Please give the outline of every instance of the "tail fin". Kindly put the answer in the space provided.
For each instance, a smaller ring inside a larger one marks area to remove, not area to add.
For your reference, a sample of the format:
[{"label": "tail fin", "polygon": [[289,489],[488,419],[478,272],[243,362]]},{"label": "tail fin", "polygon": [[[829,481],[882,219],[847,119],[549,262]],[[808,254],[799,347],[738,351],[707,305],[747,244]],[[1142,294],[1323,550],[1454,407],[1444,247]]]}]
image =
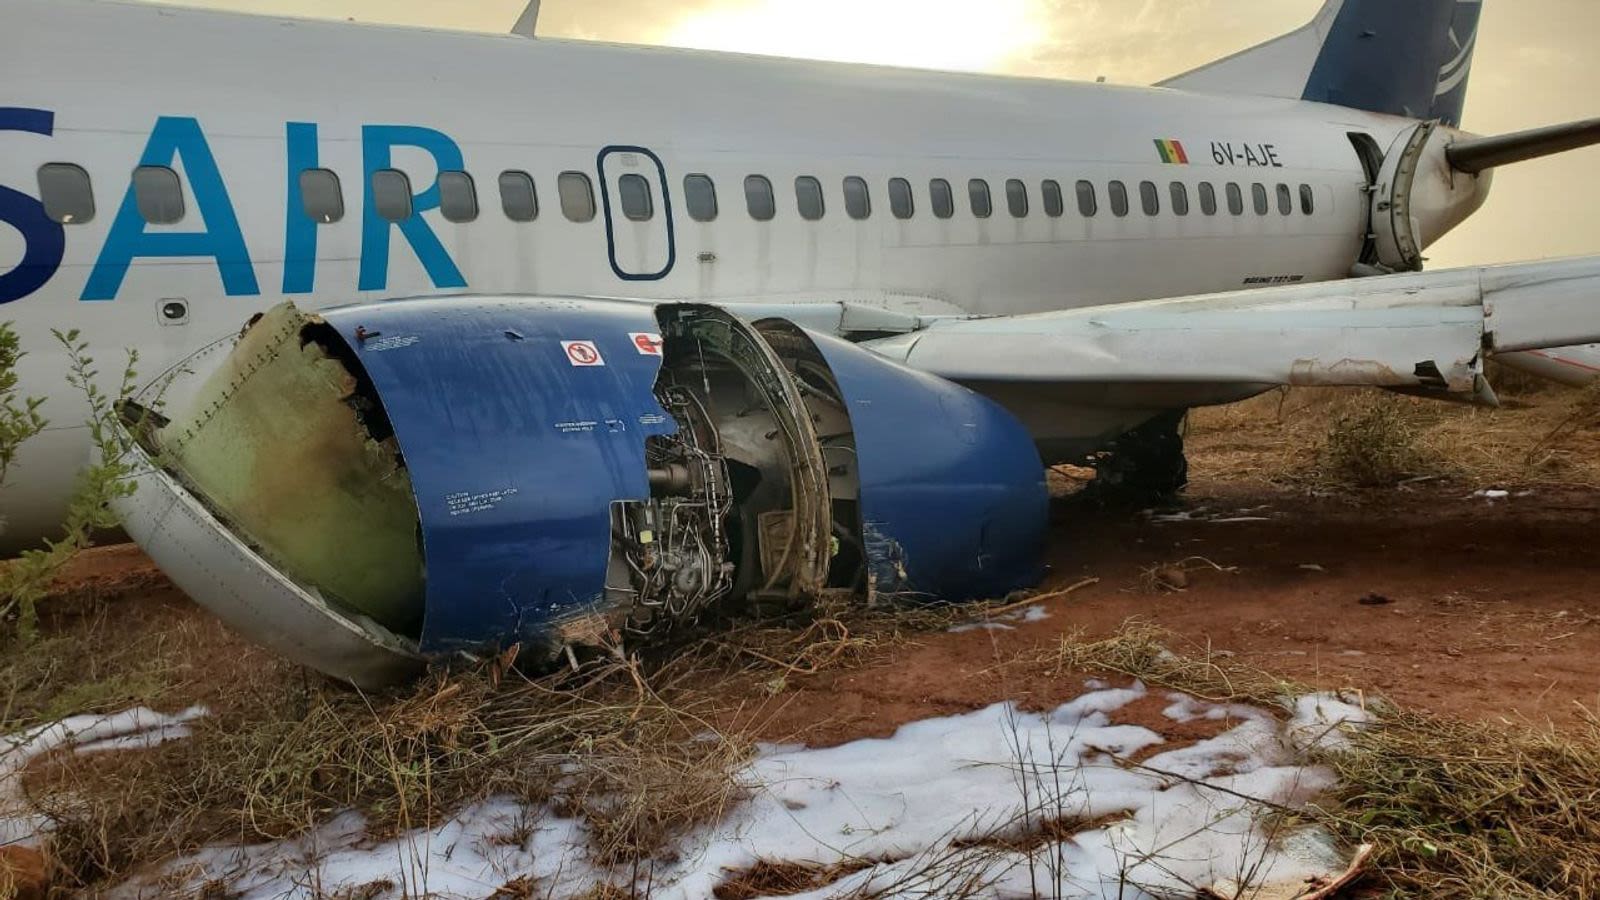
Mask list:
[{"label": "tail fin", "polygon": [[1297,31],[1163,82],[1162,86],[1202,92],[1248,94],[1295,98],[1420,119],[1439,119],[1449,126],[1460,126],[1483,0],[1329,0],[1313,21]]}]

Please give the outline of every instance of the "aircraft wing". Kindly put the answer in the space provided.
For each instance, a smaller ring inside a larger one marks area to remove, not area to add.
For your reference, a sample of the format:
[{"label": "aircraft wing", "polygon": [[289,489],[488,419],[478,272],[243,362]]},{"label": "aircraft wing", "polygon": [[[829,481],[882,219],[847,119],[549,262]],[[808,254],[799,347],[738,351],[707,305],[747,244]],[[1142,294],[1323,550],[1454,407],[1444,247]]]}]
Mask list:
[{"label": "aircraft wing", "polygon": [[1600,256],[1576,259],[1387,276],[1322,284],[1289,286],[1019,316],[934,321],[916,332],[868,342],[866,346],[912,367],[966,384],[1090,385],[1094,384],[1367,386],[1479,395],[1493,402],[1480,377],[1484,359],[1494,354],[1600,342]]}]

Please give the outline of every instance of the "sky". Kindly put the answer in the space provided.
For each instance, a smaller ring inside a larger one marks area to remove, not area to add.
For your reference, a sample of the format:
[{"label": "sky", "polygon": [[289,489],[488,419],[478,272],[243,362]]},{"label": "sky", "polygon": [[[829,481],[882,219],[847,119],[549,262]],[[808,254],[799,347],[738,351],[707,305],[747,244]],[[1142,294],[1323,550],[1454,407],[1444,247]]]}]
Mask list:
[{"label": "sky", "polygon": [[[544,0],[538,32],[546,36],[693,47],[910,66],[1137,84],[1149,84],[1293,29],[1312,18],[1322,0],[689,0]],[[1600,3],[1595,0],[1486,0],[1463,127],[1478,133],[1492,134],[1600,116],[1600,98],[1587,67],[1600,41]],[[1430,268],[1600,253],[1600,147],[1506,168],[1498,172],[1490,201],[1473,219],[1429,250]],[[184,5],[493,32],[506,32],[522,11],[523,0],[185,0]]]}]

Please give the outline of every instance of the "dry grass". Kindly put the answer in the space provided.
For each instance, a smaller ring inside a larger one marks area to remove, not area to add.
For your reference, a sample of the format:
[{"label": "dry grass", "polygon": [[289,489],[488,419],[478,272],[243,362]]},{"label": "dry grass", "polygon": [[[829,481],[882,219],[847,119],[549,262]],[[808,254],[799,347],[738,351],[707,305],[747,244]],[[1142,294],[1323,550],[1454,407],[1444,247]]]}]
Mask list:
[{"label": "dry grass", "polygon": [[1195,481],[1219,481],[1260,478],[1315,490],[1387,487],[1420,478],[1445,478],[1471,487],[1528,486],[1600,486],[1600,386],[1579,390],[1560,386],[1502,391],[1503,408],[1495,409],[1444,403],[1382,392],[1321,389],[1284,389],[1232,406],[1196,411],[1191,417],[1188,438]]},{"label": "dry grass", "polygon": [[508,795],[585,817],[592,829],[591,856],[604,864],[649,857],[683,831],[720,817],[741,791],[733,776],[752,748],[740,734],[719,729],[699,714],[704,704],[673,684],[678,672],[662,669],[647,675],[635,664],[615,663],[574,676],[532,680],[514,676],[496,685],[489,669],[431,676],[409,691],[391,696],[363,696],[315,680],[293,678],[263,685],[222,713],[195,723],[193,737],[144,752],[53,757],[31,767],[24,782],[30,802],[57,822],[51,853],[73,889],[89,889],[214,842],[253,842],[297,836],[348,808],[363,811],[377,836],[436,825],[467,804],[492,795]]},{"label": "dry grass", "polygon": [[872,662],[918,634],[983,614],[985,605],[904,610],[854,608],[838,596],[786,623],[725,622],[626,662],[613,658],[573,672],[530,678],[495,665],[435,674],[401,691],[366,696],[327,682],[231,639],[207,615],[149,613],[145,602],[98,596],[52,606],[44,640],[0,660],[0,734],[82,712],[114,712],[139,703],[170,710],[205,701],[213,714],[193,723],[191,737],[144,751],[82,756],[64,752],[36,761],[24,775],[28,801],[57,822],[51,850],[60,886],[90,892],[208,845],[253,843],[302,836],[348,808],[363,812],[376,837],[435,826],[473,802],[495,795],[542,803],[587,822],[592,860],[624,872],[643,866],[688,829],[720,818],[744,790],[734,777],[753,750],[749,733],[781,698],[788,679]]},{"label": "dry grass", "polygon": [[[1400,896],[1496,898],[1600,898],[1600,721],[1591,716],[1579,727],[1558,733],[1459,722],[1414,714],[1372,700],[1381,721],[1351,734],[1351,747],[1321,760],[1339,774],[1341,786],[1313,816],[1352,845],[1370,843],[1377,848],[1367,885]],[[1167,650],[1173,637],[1136,621],[1112,638],[1091,643],[1068,637],[1047,660],[1065,669],[1117,672],[1215,701],[1243,701],[1265,706],[1279,705],[1309,689],[1203,651],[1192,657]]]}]

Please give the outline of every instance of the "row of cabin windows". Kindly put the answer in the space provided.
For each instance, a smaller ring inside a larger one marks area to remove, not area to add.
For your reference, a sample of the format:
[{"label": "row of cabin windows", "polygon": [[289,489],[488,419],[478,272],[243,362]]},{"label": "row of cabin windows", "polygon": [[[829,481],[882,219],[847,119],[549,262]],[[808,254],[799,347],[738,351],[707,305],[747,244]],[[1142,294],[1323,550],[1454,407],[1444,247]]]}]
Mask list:
[{"label": "row of cabin windows", "polygon": [[[39,169],[40,196],[48,217],[61,224],[81,224],[93,219],[95,208],[89,176],[80,166],[50,162]],[[185,202],[181,183],[175,171],[165,166],[139,166],[133,173],[134,198],[141,217],[151,224],[173,224],[184,218]],[[297,182],[305,215],[320,223],[338,222],[346,215],[342,187],[336,172],[319,168],[300,171]],[[375,211],[386,220],[400,222],[412,216],[414,196],[409,176],[397,169],[382,169],[372,173],[371,193]],[[463,224],[478,219],[480,212],[475,181],[464,171],[441,171],[437,177],[438,206],[445,220]],[[534,179],[526,171],[506,170],[498,176],[502,212],[512,221],[534,221],[541,211]],[[563,217],[578,223],[592,221],[598,212],[592,183],[587,174],[568,170],[557,177],[557,192]],[[618,178],[619,203],[624,217],[644,223],[655,218],[655,206],[651,181],[631,172]],[[694,221],[711,222],[719,216],[715,182],[705,174],[689,174],[683,182],[687,212]],[[743,182],[747,211],[755,221],[773,221],[778,211],[773,183],[763,175],[748,175]],[[793,184],[799,216],[808,221],[823,220],[827,209],[822,183],[815,176],[799,176]],[[865,179],[850,175],[842,182],[845,213],[853,220],[867,220],[872,214],[871,190]],[[916,214],[914,192],[908,179],[896,177],[888,181],[889,210],[896,219],[909,220]],[[930,179],[928,195],[934,217],[949,220],[956,212],[955,194],[949,180]],[[991,218],[995,201],[986,179],[970,179],[967,188],[969,210],[977,219]],[[1030,214],[1029,188],[1021,179],[1007,179],[1003,189],[1008,214],[1021,220]],[[1077,209],[1084,218],[1098,215],[1100,203],[1097,185],[1082,179],[1074,184]],[[1044,179],[1040,192],[1045,215],[1056,219],[1066,212],[1061,183]],[[1139,206],[1147,217],[1161,214],[1164,191],[1153,181],[1138,183]],[[1110,212],[1119,218],[1131,214],[1131,197],[1126,183],[1114,180],[1106,186]],[[1190,187],[1174,180],[1166,189],[1168,208],[1179,217],[1191,213]],[[1275,193],[1263,183],[1250,184],[1250,206],[1258,217],[1271,214]],[[1223,193],[1229,215],[1242,216],[1247,211],[1243,186],[1227,182]],[[1209,217],[1220,211],[1216,186],[1204,181],[1197,186],[1200,212]],[[1275,187],[1276,211],[1286,217],[1296,212],[1296,191],[1282,182]],[[1307,216],[1316,213],[1313,187],[1302,183],[1298,189],[1298,211]]]},{"label": "row of cabin windows", "polygon": [[[765,222],[776,217],[776,203],[772,183],[763,175],[749,175],[744,182],[747,210],[752,218]],[[691,175],[684,182],[694,220],[711,221],[716,215],[715,187],[706,175]],[[801,218],[813,221],[823,218],[825,208],[822,186],[814,176],[800,176],[795,183],[796,202]],[[846,212],[852,219],[863,220],[871,216],[870,190],[864,179],[852,175],[843,181]],[[911,183],[903,178],[891,178],[888,184],[891,214],[898,219],[911,219],[916,212]],[[956,211],[955,194],[949,180],[933,178],[929,183],[929,198],[935,218],[952,219]],[[989,219],[996,209],[988,180],[970,179],[967,186],[969,209],[975,218]],[[1027,184],[1019,179],[1007,179],[1004,192],[1007,210],[1012,217],[1020,219],[1030,215],[1030,196]],[[1066,208],[1062,187],[1056,180],[1043,180],[1040,192],[1045,214],[1053,219],[1063,216]],[[1083,217],[1095,217],[1099,211],[1099,194],[1096,184],[1082,179],[1075,184],[1076,207]],[[1162,190],[1155,182],[1145,181],[1138,184],[1140,207],[1148,217],[1162,214]],[[1121,181],[1110,181],[1107,190],[1110,209],[1114,216],[1125,217],[1131,213],[1128,185]],[[1192,210],[1189,184],[1174,181],[1166,188],[1173,214],[1187,217]],[[1217,188],[1210,182],[1198,184],[1200,211],[1208,217],[1219,214]],[[1267,184],[1255,183],[1250,186],[1252,203],[1256,215],[1269,216],[1273,205]],[[1296,208],[1296,192],[1288,184],[1276,184],[1276,210],[1283,216],[1293,215]],[[1235,182],[1224,185],[1229,214],[1242,217],[1246,210],[1243,187]],[[1298,187],[1298,211],[1307,216],[1315,214],[1315,193],[1308,183]]]},{"label": "row of cabin windows", "polygon": [[[95,207],[90,176],[80,166],[64,163],[47,163],[38,172],[41,201],[49,218],[61,224],[84,224],[94,219]],[[185,195],[177,172],[166,166],[139,166],[132,175],[135,204],[140,216],[149,224],[175,224],[185,216]],[[346,213],[341,182],[335,171],[319,168],[300,171],[297,180],[303,211],[311,220],[326,224],[341,221]],[[371,194],[375,210],[384,219],[398,222],[412,217],[414,194],[409,177],[398,169],[382,169],[372,173]],[[442,171],[437,176],[438,207],[446,220],[458,223],[474,222],[480,213],[475,180],[463,171]],[[539,200],[531,174],[509,170],[499,175],[498,183],[503,213],[512,221],[532,221],[539,215]],[[588,222],[596,217],[596,204],[592,181],[582,172],[565,172],[558,175],[557,186],[562,213],[573,222]],[[649,221],[655,215],[650,181],[636,174],[625,174],[618,180],[619,198],[624,215],[633,221]]]}]

